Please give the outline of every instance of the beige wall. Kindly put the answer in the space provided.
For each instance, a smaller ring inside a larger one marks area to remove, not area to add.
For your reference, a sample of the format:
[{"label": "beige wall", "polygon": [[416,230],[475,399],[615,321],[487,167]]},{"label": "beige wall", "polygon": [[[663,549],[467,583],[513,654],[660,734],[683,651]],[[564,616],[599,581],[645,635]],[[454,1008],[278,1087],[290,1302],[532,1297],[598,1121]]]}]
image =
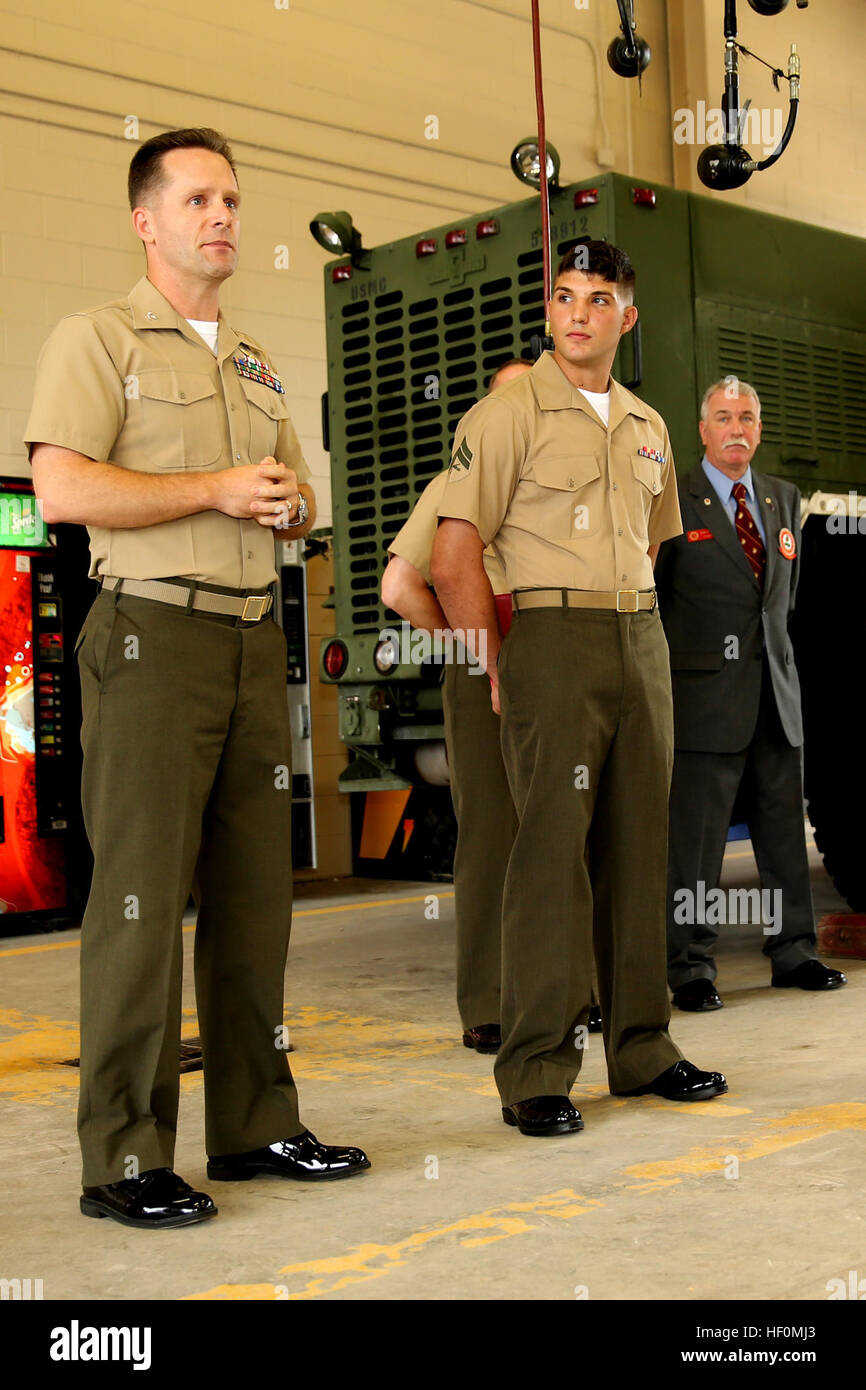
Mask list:
[{"label": "beige wall", "polygon": [[[866,100],[864,96],[863,64],[866,59],[866,3],[862,0],[811,0],[808,10],[797,10],[793,0],[779,17],[756,16],[745,0],[739,0],[739,40],[761,58],[786,71],[791,41],[797,42],[802,71],[800,112],[791,144],[775,167],[755,174],[741,190],[709,195],[862,236],[866,234]],[[699,97],[718,108],[724,85],[722,0],[668,0],[672,110],[694,104]],[[751,96],[753,107],[779,110],[782,124],[787,118],[787,81],[780,83],[780,93],[775,93],[770,73],[751,58],[740,57],[741,100]],[[705,193],[695,171],[697,151],[680,145],[675,148],[676,186]]]},{"label": "beige wall", "polygon": [[[241,7],[224,1],[180,0],[172,8],[83,0],[72,9],[58,0],[27,0],[14,11],[7,0],[2,15],[3,95],[0,99],[0,235],[0,471],[26,473],[21,439],[38,348],[58,316],[123,293],[143,271],[143,257],[125,207],[125,177],[137,121],[140,140],[173,125],[213,124],[233,141],[245,198],[241,269],[224,292],[223,304],[235,323],[264,341],[287,381],[295,418],[320,496],[322,524],[331,515],[328,464],[320,440],[320,396],[326,381],[321,275],[326,256],[308,234],[309,219],[318,210],[348,207],[369,244],[377,244],[521,195],[506,163],[514,142],[533,128],[534,106],[527,6],[520,0],[498,5],[465,0],[364,0],[289,0],[285,10],[265,0]],[[593,174],[599,149],[626,171],[635,162],[654,178],[670,176],[670,156],[651,135],[663,118],[664,81],[646,89],[639,121],[635,96],[602,62],[611,29],[610,6],[594,0],[587,12],[559,4],[559,21],[546,26],[545,53],[550,127],[570,178]],[[658,53],[663,78],[664,28],[662,0],[644,0],[645,25]],[[274,269],[275,247],[289,247],[289,269]],[[425,139],[425,119],[438,117],[438,140]]]},{"label": "beige wall", "polygon": [[[124,292],[144,267],[124,204],[125,173],[134,142],[124,138],[135,116],[140,138],[182,124],[215,124],[235,145],[245,199],[241,270],[225,289],[224,304],[235,323],[264,340],[287,380],[296,421],[320,493],[322,522],[330,516],[328,467],[320,441],[319,400],[326,378],[321,275],[325,256],[308,235],[309,217],[318,210],[347,207],[372,245],[521,195],[506,163],[511,146],[535,124],[527,0],[328,0],[285,0],[236,5],[224,0],[178,0],[171,8],[88,0],[71,7],[59,0],[6,1],[2,14],[3,94],[0,98],[0,471],[27,472],[21,441],[37,348],[58,316]],[[641,95],[608,69],[603,53],[616,28],[615,0],[590,0],[586,10],[562,0],[542,0],[548,123],[568,180],[590,176],[610,160],[619,171],[693,188],[696,150],[675,149],[671,112],[700,98],[717,105],[721,88],[720,0],[639,0],[639,24],[654,50]],[[864,0],[814,0],[810,9],[761,20],[741,1],[741,35],[760,54],[780,63],[795,36],[803,54],[803,112],[794,143],[779,165],[730,197],[855,232],[866,225],[866,117],[860,100]],[[763,69],[744,59],[744,91],[764,105],[775,95]],[[289,246],[289,269],[274,269],[275,247]],[[425,117],[438,116],[439,140],[425,139]]]}]

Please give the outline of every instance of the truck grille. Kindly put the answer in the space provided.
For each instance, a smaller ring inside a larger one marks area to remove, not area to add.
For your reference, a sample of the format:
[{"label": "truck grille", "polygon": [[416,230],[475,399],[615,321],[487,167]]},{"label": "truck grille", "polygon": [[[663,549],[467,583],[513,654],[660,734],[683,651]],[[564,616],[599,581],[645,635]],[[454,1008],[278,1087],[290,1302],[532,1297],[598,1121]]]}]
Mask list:
[{"label": "truck grille", "polygon": [[337,621],[356,632],[374,632],[397,617],[381,605],[379,586],[388,547],[412,511],[420,492],[449,462],[454,433],[461,418],[484,393],[491,372],[510,356],[528,356],[531,337],[544,331],[540,306],[542,274],[540,250],[517,257],[515,276],[503,276],[454,288],[429,286],[421,298],[409,298],[400,289],[342,307],[341,362],[332,373],[333,398],[345,401],[342,446],[332,432],[334,496],[345,498],[345,511],[335,512],[335,541],[348,556],[349,581],[348,614],[344,608]]},{"label": "truck grille", "polygon": [[866,352],[840,342],[815,341],[822,328],[810,325],[797,325],[798,336],[778,330],[772,335],[755,329],[717,326],[716,348],[719,376],[734,372],[753,385],[760,395],[763,427],[762,444],[776,446],[783,457],[824,458],[829,454],[866,454],[866,428],[862,405],[866,389]]}]

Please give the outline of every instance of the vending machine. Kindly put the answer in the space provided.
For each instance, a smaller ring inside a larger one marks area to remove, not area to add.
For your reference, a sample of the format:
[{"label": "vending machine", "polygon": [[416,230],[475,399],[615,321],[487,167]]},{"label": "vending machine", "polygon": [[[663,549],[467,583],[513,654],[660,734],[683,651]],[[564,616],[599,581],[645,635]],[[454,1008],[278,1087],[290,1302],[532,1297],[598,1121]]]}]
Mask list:
[{"label": "vending machine", "polygon": [[294,869],[316,868],[316,860],[312,746],[308,650],[307,594],[304,554],[304,541],[279,542],[277,547],[278,597],[276,617],[285,635],[287,647],[287,698],[292,736],[292,863]]},{"label": "vending machine", "polygon": [[90,599],[85,572],[73,575],[73,593],[65,583],[69,532],[74,532],[73,549],[81,528],[60,528],[49,535],[26,479],[0,478],[0,663],[3,679],[0,689],[0,933],[7,935],[36,927],[70,924],[78,918],[89,880],[90,869],[80,810],[80,700],[72,648]]}]

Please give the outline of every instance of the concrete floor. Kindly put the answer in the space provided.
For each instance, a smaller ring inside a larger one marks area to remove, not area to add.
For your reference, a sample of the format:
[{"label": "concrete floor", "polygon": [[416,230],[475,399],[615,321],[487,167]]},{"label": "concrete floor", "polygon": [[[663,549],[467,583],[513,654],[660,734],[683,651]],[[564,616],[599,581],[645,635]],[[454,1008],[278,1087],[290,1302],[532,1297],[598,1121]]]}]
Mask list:
[{"label": "concrete floor", "polygon": [[[359,1143],[375,1165],[362,1178],[316,1187],[267,1178],[244,1184],[212,1184],[220,1217],[194,1228],[151,1234],[82,1218],[78,1212],[79,1160],[74,1125],[78,1073],[59,1064],[77,1053],[77,932],[0,940],[0,1167],[0,1277],[42,1279],[45,1299],[328,1299],[332,1300],[601,1299],[827,1299],[827,1281],[865,1275],[866,1220],[862,1203],[866,962],[843,962],[850,984],[826,996],[770,989],[759,928],[727,928],[718,954],[724,1010],[707,1016],[675,1014],[671,1032],[691,1061],[727,1072],[731,1092],[711,1104],[677,1105],[656,1098],[616,1099],[607,1093],[602,1046],[595,1036],[573,1097],[587,1125],[579,1135],[533,1141],[502,1125],[489,1059],[463,1049],[453,998],[453,893],[444,885],[344,881],[311,885],[298,894],[286,1003],[305,1123],[326,1141]],[[201,1074],[183,1076],[177,1171],[206,1191]],[[749,844],[729,845],[723,886],[756,883]],[[819,913],[843,909],[812,848],[814,892]],[[197,1032],[190,968],[185,989],[185,1033]],[[425,919],[425,897],[438,891],[440,920]],[[191,968],[192,932],[186,930],[184,952]]]}]

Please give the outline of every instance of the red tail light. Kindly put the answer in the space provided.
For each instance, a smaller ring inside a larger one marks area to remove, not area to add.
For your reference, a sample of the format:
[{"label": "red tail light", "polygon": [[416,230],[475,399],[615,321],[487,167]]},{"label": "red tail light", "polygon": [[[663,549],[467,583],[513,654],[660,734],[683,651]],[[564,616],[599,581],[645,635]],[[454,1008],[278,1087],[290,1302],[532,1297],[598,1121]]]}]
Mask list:
[{"label": "red tail light", "polygon": [[323,658],[323,666],[328,676],[334,680],[339,679],[345,671],[348,663],[348,650],[342,641],[334,640],[326,647]]}]

